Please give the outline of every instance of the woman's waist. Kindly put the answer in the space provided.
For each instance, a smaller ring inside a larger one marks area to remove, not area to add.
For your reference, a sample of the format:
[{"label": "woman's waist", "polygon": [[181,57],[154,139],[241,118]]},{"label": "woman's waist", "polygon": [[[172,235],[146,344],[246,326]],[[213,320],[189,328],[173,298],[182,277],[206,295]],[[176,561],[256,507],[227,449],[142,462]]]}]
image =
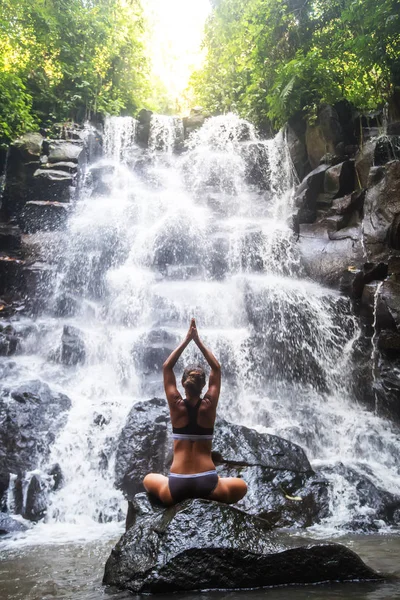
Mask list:
[{"label": "woman's waist", "polygon": [[173,442],[174,453],[175,455],[179,453],[194,455],[204,455],[211,456],[212,440],[204,439],[199,439],[195,440],[189,439],[174,439]]},{"label": "woman's waist", "polygon": [[185,474],[189,474],[200,473],[215,470],[215,466],[211,457],[211,451],[207,454],[191,454],[175,452],[173,461],[170,469],[172,473]]}]

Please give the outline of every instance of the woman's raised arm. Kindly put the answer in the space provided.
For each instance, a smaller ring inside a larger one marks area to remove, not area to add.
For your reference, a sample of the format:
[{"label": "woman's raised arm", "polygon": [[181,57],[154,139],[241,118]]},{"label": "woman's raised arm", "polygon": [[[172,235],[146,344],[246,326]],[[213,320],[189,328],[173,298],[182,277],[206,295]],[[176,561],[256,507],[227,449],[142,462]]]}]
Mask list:
[{"label": "woman's raised arm", "polygon": [[184,350],[193,338],[192,331],[192,324],[194,323],[194,319],[192,319],[187,335],[180,345],[174,350],[172,352],[163,364],[163,373],[164,387],[167,399],[169,403],[175,401],[181,397],[176,385],[176,378],[173,369]]},{"label": "woman's raised arm", "polygon": [[213,354],[202,342],[199,337],[195,321],[196,320],[192,319],[191,326],[191,337],[194,341],[205,358],[211,369],[209,380],[209,387],[204,397],[207,397],[212,403],[216,405],[219,399],[221,383],[221,365]]}]

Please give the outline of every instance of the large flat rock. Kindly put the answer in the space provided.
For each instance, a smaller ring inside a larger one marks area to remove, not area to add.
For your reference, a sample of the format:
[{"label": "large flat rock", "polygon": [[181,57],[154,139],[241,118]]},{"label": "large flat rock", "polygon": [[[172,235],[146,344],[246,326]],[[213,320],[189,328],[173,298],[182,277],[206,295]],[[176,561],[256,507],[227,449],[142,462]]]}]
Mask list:
[{"label": "large flat rock", "polygon": [[188,500],[178,505],[165,509],[151,504],[146,494],[139,494],[134,501],[134,518],[132,527],[125,533],[112,551],[105,568],[103,583],[136,593],[165,593],[189,590],[233,589],[250,588],[278,585],[318,583],[322,582],[383,579],[380,575],[367,566],[356,554],[342,545],[301,540],[271,531],[268,522],[247,514],[233,507],[206,500]]}]

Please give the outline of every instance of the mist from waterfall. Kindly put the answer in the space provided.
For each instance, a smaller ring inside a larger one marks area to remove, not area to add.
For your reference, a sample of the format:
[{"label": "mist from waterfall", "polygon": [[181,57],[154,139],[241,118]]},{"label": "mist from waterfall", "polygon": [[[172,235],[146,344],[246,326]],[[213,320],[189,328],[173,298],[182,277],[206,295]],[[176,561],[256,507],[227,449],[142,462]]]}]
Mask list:
[{"label": "mist from waterfall", "polygon": [[[399,461],[400,441],[393,425],[358,405],[351,396],[351,348],[360,333],[348,299],[303,277],[291,224],[294,175],[283,133],[270,140],[260,140],[252,125],[232,114],[208,119],[202,128],[192,135],[183,153],[174,152],[183,141],[183,130],[173,117],[152,117],[149,148],[144,151],[134,143],[136,122],[128,117],[107,119],[104,139],[105,157],[88,168],[82,189],[65,233],[52,242],[56,272],[49,294],[51,299],[49,314],[40,318],[25,344],[25,355],[19,358],[18,381],[30,379],[34,373],[71,398],[72,406],[66,427],[56,441],[48,464],[60,463],[65,480],[62,489],[52,493],[45,522],[36,527],[36,535],[51,536],[53,530],[68,536],[74,523],[84,535],[99,535],[99,523],[114,525],[124,518],[125,503],[121,493],[113,487],[116,441],[134,402],[163,394],[161,368],[165,353],[184,337],[191,317],[196,317],[200,335],[220,359],[224,373],[219,412],[226,419],[292,440],[304,449],[313,466],[331,480],[331,517],[321,526],[329,532],[369,509],[360,505],[356,488],[344,476],[329,469],[338,462],[365,474],[389,492],[400,493]],[[87,352],[84,365],[65,367],[51,359],[57,350],[65,323],[81,330]],[[193,344],[177,365],[178,372],[186,362],[203,361]]]}]

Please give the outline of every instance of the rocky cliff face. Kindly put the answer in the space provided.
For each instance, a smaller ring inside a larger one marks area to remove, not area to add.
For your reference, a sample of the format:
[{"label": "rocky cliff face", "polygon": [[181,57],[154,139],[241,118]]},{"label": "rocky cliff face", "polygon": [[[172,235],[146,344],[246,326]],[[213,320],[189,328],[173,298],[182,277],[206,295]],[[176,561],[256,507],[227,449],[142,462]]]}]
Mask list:
[{"label": "rocky cliff face", "polygon": [[61,126],[53,132],[55,137],[45,137],[39,133],[28,133],[19,138],[10,146],[6,162],[4,186],[1,200],[0,215],[0,306],[3,316],[12,313],[16,309],[34,313],[44,309],[46,302],[46,284],[50,276],[51,260],[38,255],[35,234],[40,233],[63,232],[80,180],[82,168],[87,162],[90,150],[92,156],[101,151],[101,138],[95,134],[94,130],[86,130],[77,126]]},{"label": "rocky cliff face", "polygon": [[[298,267],[311,278],[348,295],[362,324],[362,334],[353,346],[353,394],[373,410],[399,420],[400,324],[400,264],[399,217],[400,176],[398,138],[388,132],[376,138],[377,129],[356,118],[343,108],[325,107],[314,126],[294,121],[288,124],[287,136],[292,158],[299,176],[294,224],[301,263]],[[41,134],[27,134],[14,143],[9,152],[0,223],[0,314],[6,317],[0,321],[0,375],[12,383],[0,388],[0,414],[4,435],[0,457],[0,494],[3,508],[10,508],[6,492],[10,483],[9,472],[14,473],[12,493],[15,511],[36,522],[46,514],[47,494],[63,484],[59,465],[47,465],[41,476],[35,471],[46,462],[55,437],[64,425],[70,405],[69,398],[32,377],[22,389],[11,376],[17,368],[12,356],[22,353],[26,339],[39,344],[41,333],[34,322],[19,322],[19,314],[34,316],[46,311],[66,320],[77,312],[77,300],[73,293],[75,264],[69,274],[70,289],[63,289],[49,311],[47,281],[53,277],[59,248],[69,243],[65,229],[88,159],[101,153],[101,139],[94,131],[61,129],[57,139],[44,138]],[[243,476],[251,488],[240,507],[279,526],[306,527],[321,520],[333,510],[328,501],[329,480],[326,476],[343,476],[355,489],[362,508],[368,507],[368,516],[345,524],[349,529],[375,529],[377,520],[389,525],[399,525],[400,499],[380,488],[379,483],[341,464],[315,474],[301,448],[281,438],[266,435],[220,420],[214,446],[214,459],[221,475]],[[282,325],[277,315],[288,312],[285,305],[266,300],[249,287],[244,298],[252,335],[245,353],[265,382],[278,373],[284,379],[312,386],[323,396],[328,386],[317,362],[318,348],[292,346],[278,337]],[[134,406],[116,446],[116,437],[106,443],[101,469],[116,449],[116,485],[131,499],[142,490],[141,479],[150,469],[167,473],[171,458],[171,443],[165,401],[155,400]],[[178,237],[160,239],[154,253],[154,268],[160,276],[186,280],[197,267],[190,258],[195,252],[193,237],[181,230]],[[150,130],[151,115],[144,110],[136,126],[134,160],[125,162],[133,172],[152,177],[152,158],[147,146],[162,150],[171,142],[166,127]],[[242,175],[247,185],[256,186],[268,198],[271,182],[266,173],[269,159],[265,145],[249,136],[249,124],[243,123],[237,136],[246,160]],[[150,381],[177,340],[157,325],[128,357]],[[49,362],[72,370],[86,363],[90,349],[81,330],[62,321],[58,348],[45,352]],[[249,231],[239,257],[243,268],[255,274],[268,269],[268,258],[258,251],[259,232]],[[103,280],[112,260],[104,247],[86,273],[94,299],[101,297]],[[220,233],[214,244],[209,277],[222,282],[228,271],[226,237]],[[169,122],[175,131],[170,151],[181,154],[185,137],[205,120],[197,113],[185,121]],[[108,169],[112,172],[116,165],[96,165],[91,171],[95,199],[109,193]],[[290,307],[290,318],[284,327],[294,329],[301,322],[296,341],[308,335],[309,312],[296,311],[298,299]],[[207,202],[214,210],[222,199],[215,192],[225,172],[211,169],[207,183]],[[115,229],[107,243],[122,255],[129,251]],[[110,417],[99,413],[92,424],[101,431]],[[188,163],[185,183],[191,185],[190,172],[199,166]],[[168,314],[169,306],[159,305],[160,315]],[[218,134],[231,135],[224,124]],[[339,333],[345,322],[336,317]],[[234,369],[225,375],[235,381]],[[280,247],[276,251],[278,264]]]},{"label": "rocky cliff face", "polygon": [[355,314],[361,318],[363,335],[354,347],[354,391],[361,402],[396,420],[400,420],[400,200],[400,137],[397,133],[399,123],[389,123],[384,131],[379,115],[363,116],[353,114],[350,107],[342,103],[335,108],[327,106],[321,109],[317,122],[311,126],[295,120],[287,125],[288,141],[293,161],[301,181],[296,190],[294,227],[297,234],[302,267],[310,278],[337,289],[351,297]]}]

